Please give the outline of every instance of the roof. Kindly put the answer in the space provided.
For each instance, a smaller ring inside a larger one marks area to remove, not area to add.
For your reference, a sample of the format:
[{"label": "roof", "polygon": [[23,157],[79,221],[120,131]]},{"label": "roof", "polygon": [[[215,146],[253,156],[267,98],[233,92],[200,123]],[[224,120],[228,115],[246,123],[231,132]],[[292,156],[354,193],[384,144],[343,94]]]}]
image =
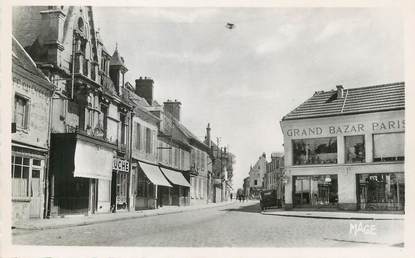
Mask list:
[{"label": "roof", "polygon": [[115,50],[111,58],[110,63],[111,66],[115,65],[116,66],[121,66],[125,67],[124,60],[120,55],[117,48],[116,50],[115,48]]},{"label": "roof", "polygon": [[340,98],[337,98],[337,90],[316,92],[313,96],[282,118],[282,120],[294,120],[299,119],[323,117],[343,115],[376,112],[396,110],[400,110],[405,109],[405,86],[404,82],[393,83],[356,88],[344,89],[344,97]]},{"label": "roof", "polygon": [[13,56],[12,61],[13,65],[12,72],[18,72],[23,73],[27,78],[32,80],[42,86],[52,91],[54,87],[47,78],[36,66],[36,65],[24,49],[14,37],[12,37],[12,50]]}]

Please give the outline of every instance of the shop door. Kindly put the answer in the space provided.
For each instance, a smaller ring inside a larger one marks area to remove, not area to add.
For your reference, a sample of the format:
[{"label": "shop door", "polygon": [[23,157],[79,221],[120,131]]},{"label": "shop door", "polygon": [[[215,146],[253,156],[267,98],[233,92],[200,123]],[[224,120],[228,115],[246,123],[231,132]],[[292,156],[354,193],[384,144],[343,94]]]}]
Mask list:
[{"label": "shop door", "polygon": [[90,210],[91,214],[94,214],[96,212],[97,206],[97,180],[95,179],[90,179]]},{"label": "shop door", "polygon": [[32,169],[31,187],[30,190],[31,199],[30,204],[30,218],[41,218],[42,216],[42,205],[43,201],[42,180],[43,177],[41,169]]}]

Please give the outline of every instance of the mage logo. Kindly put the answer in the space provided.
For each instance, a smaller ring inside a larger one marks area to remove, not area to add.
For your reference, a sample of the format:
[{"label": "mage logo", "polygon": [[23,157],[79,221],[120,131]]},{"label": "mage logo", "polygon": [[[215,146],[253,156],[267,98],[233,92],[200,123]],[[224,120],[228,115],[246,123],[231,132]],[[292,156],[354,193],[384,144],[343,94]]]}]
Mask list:
[{"label": "mage logo", "polygon": [[376,235],[376,225],[374,224],[368,224],[360,222],[361,223],[350,223],[349,234],[352,235],[356,236],[359,233],[366,235]]}]

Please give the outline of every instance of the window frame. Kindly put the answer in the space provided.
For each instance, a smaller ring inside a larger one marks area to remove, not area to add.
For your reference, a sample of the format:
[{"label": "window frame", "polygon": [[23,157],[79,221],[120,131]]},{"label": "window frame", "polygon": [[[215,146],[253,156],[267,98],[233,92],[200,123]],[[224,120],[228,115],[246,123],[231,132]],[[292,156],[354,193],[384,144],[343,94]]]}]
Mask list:
[{"label": "window frame", "polygon": [[[30,113],[30,109],[31,99],[28,97],[19,93],[15,93],[14,100],[13,120],[13,121],[16,125],[16,129],[19,130],[29,130],[29,126],[30,116],[29,118]],[[26,102],[25,103],[23,114],[23,127],[17,124],[16,119],[17,112],[16,111],[17,99],[19,98]]]}]

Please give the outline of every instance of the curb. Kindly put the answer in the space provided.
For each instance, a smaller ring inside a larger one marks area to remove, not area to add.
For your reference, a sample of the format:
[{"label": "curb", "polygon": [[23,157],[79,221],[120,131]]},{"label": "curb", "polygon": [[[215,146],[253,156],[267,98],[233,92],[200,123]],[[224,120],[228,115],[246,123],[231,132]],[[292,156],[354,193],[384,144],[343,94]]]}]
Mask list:
[{"label": "curb", "polygon": [[276,214],[260,212],[264,215],[272,216],[291,217],[307,218],[318,219],[328,219],[347,220],[404,220],[404,218],[384,218],[364,217],[342,217],[326,216],[306,215],[286,214]]},{"label": "curb", "polygon": [[113,222],[123,220],[128,220],[141,218],[157,216],[164,215],[182,213],[192,211],[201,210],[210,208],[226,206],[234,203],[232,202],[228,202],[213,206],[206,206],[202,207],[192,206],[197,208],[190,208],[182,210],[177,210],[162,212],[157,212],[149,214],[138,213],[138,214],[133,213],[131,216],[123,217],[117,217],[106,219],[95,221],[84,221],[67,224],[58,225],[36,226],[12,226],[12,230],[18,229],[23,230],[38,230],[57,229],[76,226],[83,226],[104,223],[109,222]]}]

